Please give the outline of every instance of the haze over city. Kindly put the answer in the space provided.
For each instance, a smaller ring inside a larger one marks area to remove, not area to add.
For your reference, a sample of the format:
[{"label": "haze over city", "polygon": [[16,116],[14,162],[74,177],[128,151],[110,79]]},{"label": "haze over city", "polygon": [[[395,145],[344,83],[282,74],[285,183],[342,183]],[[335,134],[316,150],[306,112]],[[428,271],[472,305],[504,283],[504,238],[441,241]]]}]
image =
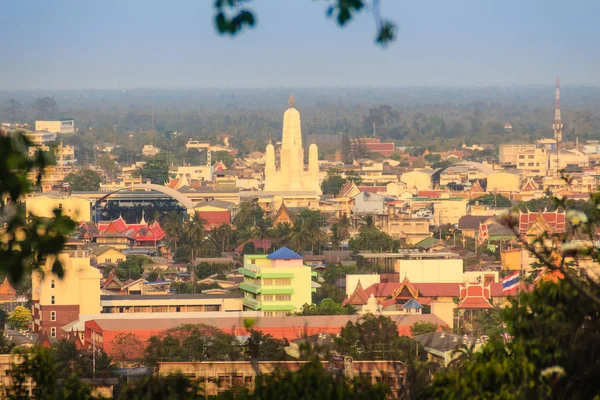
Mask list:
[{"label": "haze over city", "polygon": [[72,0],[53,2],[26,0],[4,4],[0,22],[8,34],[3,36],[1,48],[4,62],[0,65],[0,86],[1,90],[52,89],[196,88],[209,87],[242,88],[311,87],[472,86],[551,84],[559,74],[566,84],[599,84],[600,52],[596,51],[600,28],[596,20],[600,12],[600,3],[590,0],[567,3],[558,0],[508,1],[483,2],[474,0],[421,2],[381,1],[381,16],[395,22],[398,28],[396,40],[384,49],[374,45],[375,25],[372,14],[364,11],[342,29],[325,16],[327,1],[252,1],[249,6],[257,15],[257,26],[233,38],[217,36],[214,28],[212,1],[122,1],[84,2]]}]

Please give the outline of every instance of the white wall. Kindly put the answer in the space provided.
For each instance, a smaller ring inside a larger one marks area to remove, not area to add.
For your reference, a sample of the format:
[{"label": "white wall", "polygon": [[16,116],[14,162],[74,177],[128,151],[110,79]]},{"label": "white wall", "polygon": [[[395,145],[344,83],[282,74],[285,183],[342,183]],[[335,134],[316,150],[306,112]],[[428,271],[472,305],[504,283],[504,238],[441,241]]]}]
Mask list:
[{"label": "white wall", "polygon": [[401,281],[406,277],[413,283],[463,283],[463,259],[429,259],[407,260],[396,260],[395,271],[399,273]]},{"label": "white wall", "polygon": [[359,279],[364,290],[371,286],[375,284],[380,283],[380,274],[357,274],[355,275],[346,275],[346,297],[350,296],[354,291],[358,284]]}]

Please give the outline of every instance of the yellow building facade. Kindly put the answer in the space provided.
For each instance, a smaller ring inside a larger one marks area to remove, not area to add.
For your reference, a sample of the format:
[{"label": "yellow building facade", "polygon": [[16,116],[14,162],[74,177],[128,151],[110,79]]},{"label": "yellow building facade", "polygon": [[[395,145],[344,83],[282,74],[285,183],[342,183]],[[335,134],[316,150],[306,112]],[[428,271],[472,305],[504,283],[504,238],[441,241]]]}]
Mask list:
[{"label": "yellow building facade", "polygon": [[514,173],[504,171],[500,171],[491,175],[487,177],[487,185],[486,190],[488,193],[501,192],[518,192],[520,188],[521,179],[519,175]]},{"label": "yellow building facade", "polygon": [[63,214],[76,221],[91,221],[91,212],[92,204],[91,200],[77,196],[68,196],[46,195],[42,194],[27,198],[25,202],[27,215],[32,214],[41,217],[47,217],[49,218],[54,216],[54,210],[58,209],[62,210]]},{"label": "yellow building facade", "polygon": [[244,310],[253,311],[261,311],[263,316],[284,316],[291,312],[298,311],[306,304],[312,304],[312,279],[313,273],[311,268],[303,264],[303,260],[301,256],[286,247],[283,247],[268,255],[246,255],[244,259],[244,267],[239,269],[240,273],[244,275],[244,281],[239,285],[244,295],[243,302]]},{"label": "yellow building facade", "polygon": [[50,337],[61,338],[69,334],[60,330],[64,326],[79,319],[79,314],[91,314],[100,313],[101,309],[100,300],[100,288],[101,272],[90,265],[90,252],[86,250],[74,250],[61,253],[58,258],[64,268],[64,274],[62,278],[51,272],[55,258],[50,256],[42,270],[32,272],[32,293],[34,328],[34,332],[39,333],[47,332]]}]

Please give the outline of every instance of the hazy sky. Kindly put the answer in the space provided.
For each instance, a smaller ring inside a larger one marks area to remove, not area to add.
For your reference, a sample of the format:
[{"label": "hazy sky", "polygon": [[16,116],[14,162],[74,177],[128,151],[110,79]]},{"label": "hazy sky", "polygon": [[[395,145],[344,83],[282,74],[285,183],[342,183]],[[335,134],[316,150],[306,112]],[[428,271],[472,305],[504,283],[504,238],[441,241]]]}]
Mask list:
[{"label": "hazy sky", "polygon": [[372,15],[365,13],[342,29],[325,16],[326,0],[253,0],[252,5],[258,20],[257,27],[232,39],[218,36],[214,31],[212,0],[100,0],[19,0],[4,2],[0,18],[3,33],[0,37],[0,89],[161,88],[240,87],[392,86],[447,86],[552,83],[558,74],[565,83],[600,83],[600,23],[600,0],[563,1],[549,0],[382,0],[382,14],[395,21],[398,27],[397,40],[384,50],[373,44],[375,29]]}]

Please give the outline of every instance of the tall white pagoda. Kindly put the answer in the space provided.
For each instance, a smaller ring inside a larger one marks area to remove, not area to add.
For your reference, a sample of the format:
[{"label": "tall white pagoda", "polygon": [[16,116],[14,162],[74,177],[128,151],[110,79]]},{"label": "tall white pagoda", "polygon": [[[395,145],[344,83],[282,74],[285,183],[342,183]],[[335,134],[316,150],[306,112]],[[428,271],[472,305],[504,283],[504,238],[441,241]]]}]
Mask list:
[{"label": "tall white pagoda", "polygon": [[319,180],[318,149],[316,144],[312,143],[309,148],[308,166],[305,170],[304,159],[304,151],[302,144],[300,114],[295,107],[293,95],[289,97],[289,108],[285,111],[283,121],[282,144],[280,152],[280,164],[279,169],[276,168],[275,155],[275,149],[272,143],[267,144],[266,151],[265,182],[264,191],[273,192],[310,192],[321,194]]}]

